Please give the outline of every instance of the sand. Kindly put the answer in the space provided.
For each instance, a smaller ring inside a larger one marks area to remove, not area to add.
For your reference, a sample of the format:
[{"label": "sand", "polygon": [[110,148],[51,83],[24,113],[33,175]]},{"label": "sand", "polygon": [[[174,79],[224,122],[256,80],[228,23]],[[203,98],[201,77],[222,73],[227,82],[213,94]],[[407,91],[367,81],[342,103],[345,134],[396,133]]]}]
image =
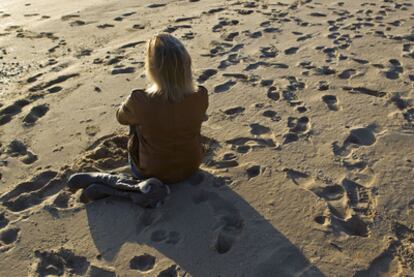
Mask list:
[{"label": "sand", "polygon": [[[323,1],[319,0],[285,1],[183,1],[92,0],[88,1],[2,0],[0,8],[0,276],[287,276],[414,276],[414,3],[410,0]],[[85,205],[65,188],[67,178],[72,172],[87,171],[127,172],[127,129],[116,122],[115,111],[132,89],[146,87],[143,65],[144,41],[157,32],[168,32],[183,40],[193,59],[195,79],[210,91],[209,118],[201,130],[210,151],[196,176],[172,187],[172,194],[160,209],[144,210],[130,202],[110,197]]]}]

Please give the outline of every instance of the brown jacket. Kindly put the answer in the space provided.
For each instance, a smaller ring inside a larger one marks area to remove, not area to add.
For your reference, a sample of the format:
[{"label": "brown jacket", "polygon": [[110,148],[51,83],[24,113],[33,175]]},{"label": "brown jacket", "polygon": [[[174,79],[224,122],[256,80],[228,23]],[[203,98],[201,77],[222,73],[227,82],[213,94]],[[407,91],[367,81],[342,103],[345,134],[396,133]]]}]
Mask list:
[{"label": "brown jacket", "polygon": [[190,176],[196,171],[201,163],[203,155],[200,130],[208,105],[208,93],[206,88],[200,86],[198,91],[191,95],[186,96],[181,102],[177,103],[171,102],[159,96],[150,97],[144,90],[133,90],[130,95],[117,111],[117,119],[120,124],[127,125],[131,125],[132,132],[128,148],[134,162],[140,174],[146,177],[155,177],[166,183],[173,183],[181,181]]}]

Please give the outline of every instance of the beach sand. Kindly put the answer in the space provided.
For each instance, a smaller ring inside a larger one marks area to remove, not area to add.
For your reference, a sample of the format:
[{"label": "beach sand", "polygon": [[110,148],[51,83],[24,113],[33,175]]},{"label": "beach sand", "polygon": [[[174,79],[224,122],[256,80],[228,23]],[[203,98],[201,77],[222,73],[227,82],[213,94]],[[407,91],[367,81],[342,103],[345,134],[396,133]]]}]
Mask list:
[{"label": "beach sand", "polygon": [[[327,1],[323,0],[279,1],[236,1],[200,0],[150,1],[122,0],[56,1],[4,0],[0,2],[0,276],[247,276],[414,276],[414,3],[410,0]],[[209,150],[199,173],[189,180],[172,186],[172,194],[160,209],[144,210],[129,202],[110,197],[85,205],[65,188],[67,178],[72,172],[87,171],[127,172],[127,129],[116,122],[115,111],[132,89],[146,87],[143,64],[146,39],[159,32],[168,32],[181,39],[192,55],[195,80],[207,88],[210,95],[209,120],[203,124],[202,133]]]}]

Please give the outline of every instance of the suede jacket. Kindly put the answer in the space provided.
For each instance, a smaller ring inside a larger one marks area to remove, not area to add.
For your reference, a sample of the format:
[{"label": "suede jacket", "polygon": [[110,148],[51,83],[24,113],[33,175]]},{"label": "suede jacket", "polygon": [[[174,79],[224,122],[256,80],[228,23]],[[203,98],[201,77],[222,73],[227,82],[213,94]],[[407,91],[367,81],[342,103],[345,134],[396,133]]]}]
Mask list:
[{"label": "suede jacket", "polygon": [[123,102],[117,111],[116,116],[119,123],[125,125],[131,125],[128,146],[128,150],[132,159],[140,174],[145,177],[155,177],[166,183],[174,183],[182,181],[197,171],[203,159],[203,152],[200,130],[208,105],[208,90],[200,85],[198,91],[185,97],[181,102],[171,102],[160,96],[150,96],[143,90],[137,89],[132,91],[128,98]]}]

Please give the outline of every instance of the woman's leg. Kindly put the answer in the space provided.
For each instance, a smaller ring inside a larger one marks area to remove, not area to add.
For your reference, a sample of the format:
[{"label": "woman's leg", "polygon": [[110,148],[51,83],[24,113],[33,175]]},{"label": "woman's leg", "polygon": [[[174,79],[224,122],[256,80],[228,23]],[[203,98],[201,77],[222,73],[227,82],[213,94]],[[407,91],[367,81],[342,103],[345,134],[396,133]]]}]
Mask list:
[{"label": "woman's leg", "polygon": [[143,177],[139,172],[133,161],[133,160],[130,154],[128,152],[128,161],[130,166],[131,172],[134,177],[138,179],[143,179]]},{"label": "woman's leg", "polygon": [[139,142],[137,132],[138,132],[137,127],[138,126],[131,126],[130,124],[129,129],[128,149],[128,161],[130,166],[131,172],[134,177],[139,179],[143,179],[143,177],[139,172],[130,153],[135,153],[135,155],[139,155]]}]

